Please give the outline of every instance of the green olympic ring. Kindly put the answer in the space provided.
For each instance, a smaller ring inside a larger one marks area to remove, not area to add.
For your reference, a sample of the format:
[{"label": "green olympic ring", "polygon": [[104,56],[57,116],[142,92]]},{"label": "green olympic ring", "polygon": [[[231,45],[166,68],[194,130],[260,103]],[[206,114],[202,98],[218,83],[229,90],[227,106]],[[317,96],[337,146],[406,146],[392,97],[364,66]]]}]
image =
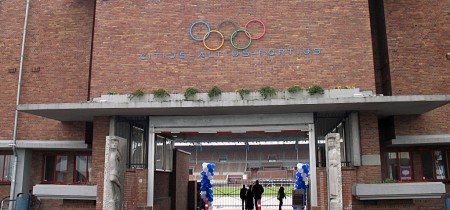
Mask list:
[{"label": "green olympic ring", "polygon": [[[230,38],[231,45],[236,49],[240,50],[244,50],[246,49],[251,45],[252,41],[251,34],[247,30],[241,29],[237,29],[239,30],[234,31]],[[233,39],[239,32],[245,32],[247,36],[249,39],[249,43],[245,46],[241,48],[240,48],[234,44]]]}]

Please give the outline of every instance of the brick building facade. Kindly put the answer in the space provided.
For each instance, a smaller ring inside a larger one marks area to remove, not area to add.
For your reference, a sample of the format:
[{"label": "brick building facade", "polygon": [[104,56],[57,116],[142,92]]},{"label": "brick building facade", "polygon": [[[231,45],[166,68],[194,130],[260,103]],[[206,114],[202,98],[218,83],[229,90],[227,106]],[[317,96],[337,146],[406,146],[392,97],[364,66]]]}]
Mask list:
[{"label": "brick building facade", "polygon": [[[130,146],[124,183],[126,209],[147,208],[158,210],[170,205],[172,209],[187,209],[185,199],[176,199],[173,190],[187,185],[187,163],[183,151],[166,151],[174,156],[165,159],[158,156],[158,141],[170,145],[176,140],[173,135],[161,135],[167,133],[233,132],[299,130],[310,135],[309,161],[314,167],[311,201],[312,209],[327,209],[326,169],[317,163],[322,153],[317,144],[339,124],[348,126],[342,133],[349,151],[346,155],[349,165],[342,170],[344,209],[406,209],[415,208],[442,209],[444,203],[437,193],[424,198],[414,192],[393,199],[380,196],[373,192],[365,197],[357,192],[357,187],[392,179],[406,186],[420,183],[442,183],[447,189],[450,177],[448,168],[450,137],[450,44],[449,33],[450,10],[448,1],[387,1],[364,0],[346,1],[313,0],[293,1],[180,1],[146,0],[131,1],[115,0],[72,0],[46,1],[0,1],[0,90],[0,157],[3,161],[0,194],[3,198],[10,194],[14,160],[18,160],[14,195],[31,190],[39,192],[40,187],[82,186],[91,187],[88,196],[77,194],[72,195],[40,194],[45,209],[102,209],[105,136],[115,135],[128,138]],[[286,90],[293,86],[308,87],[319,86],[326,90],[324,95],[310,95],[305,91],[290,95]],[[268,85],[279,91],[277,95],[266,98],[259,96],[258,89]],[[222,44],[213,30],[205,40],[207,26],[224,34],[224,44],[219,50],[208,50]],[[242,31],[236,33],[232,44],[228,39],[237,28],[245,28],[255,39],[244,49],[249,40]],[[196,87],[201,92],[193,99],[185,99],[182,95],[188,87]],[[222,88],[222,98],[210,98],[205,95],[214,85]],[[171,97],[160,99],[149,93],[160,88],[167,90]],[[248,96],[238,97],[239,88],[252,91]],[[323,120],[327,116],[337,116],[338,121]],[[146,95],[139,97],[137,90],[142,90]],[[133,92],[137,97],[129,97]]]}]

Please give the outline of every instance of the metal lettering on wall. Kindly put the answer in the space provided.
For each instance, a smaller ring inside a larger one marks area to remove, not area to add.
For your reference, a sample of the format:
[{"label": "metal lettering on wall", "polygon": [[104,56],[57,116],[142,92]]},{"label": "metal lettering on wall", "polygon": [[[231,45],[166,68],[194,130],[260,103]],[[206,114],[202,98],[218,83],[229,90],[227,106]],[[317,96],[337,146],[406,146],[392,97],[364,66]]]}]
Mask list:
[{"label": "metal lettering on wall", "polygon": [[[266,25],[261,19],[252,19],[246,23],[245,28],[239,28],[236,22],[230,20],[226,20],[219,23],[217,30],[212,30],[210,24],[203,20],[199,20],[192,23],[190,27],[189,34],[192,39],[199,42],[203,42],[203,46],[209,51],[191,52],[191,53],[182,51],[166,52],[153,52],[141,53],[139,56],[140,60],[176,59],[210,59],[228,57],[250,57],[261,56],[259,57],[268,56],[281,56],[320,55],[322,51],[318,48],[285,48],[259,49],[251,51],[246,49],[251,45],[253,40],[257,40],[263,37],[266,32]],[[246,46],[238,46],[233,40],[239,32],[244,33],[249,40]],[[253,35],[247,28],[251,22],[259,23],[263,27],[263,32],[257,35]],[[208,46],[206,41],[212,33],[218,34],[221,40],[219,45],[214,47]],[[207,30],[201,39],[193,34],[193,28],[200,24],[206,26]],[[224,24],[231,24],[235,30],[234,31],[229,38],[225,37],[224,36],[220,29]],[[229,40],[231,45],[235,50],[228,50],[220,51],[225,42]]]}]

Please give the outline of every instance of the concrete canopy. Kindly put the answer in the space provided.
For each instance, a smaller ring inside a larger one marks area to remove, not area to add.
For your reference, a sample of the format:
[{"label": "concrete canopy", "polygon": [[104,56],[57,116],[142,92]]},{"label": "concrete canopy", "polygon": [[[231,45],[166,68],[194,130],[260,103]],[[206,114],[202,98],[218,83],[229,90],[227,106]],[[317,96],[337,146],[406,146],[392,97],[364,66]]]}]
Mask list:
[{"label": "concrete canopy", "polygon": [[395,115],[413,115],[422,114],[450,103],[450,95],[412,95],[408,96],[382,96],[360,97],[334,98],[327,98],[313,97],[305,99],[282,99],[260,100],[213,101],[178,101],[158,102],[154,101],[121,103],[107,102],[54,103],[42,104],[22,104],[17,107],[20,112],[28,113],[60,121],[92,121],[94,116],[135,115],[175,116],[198,115],[262,114],[283,113],[295,113],[349,111],[378,111],[380,117]]}]

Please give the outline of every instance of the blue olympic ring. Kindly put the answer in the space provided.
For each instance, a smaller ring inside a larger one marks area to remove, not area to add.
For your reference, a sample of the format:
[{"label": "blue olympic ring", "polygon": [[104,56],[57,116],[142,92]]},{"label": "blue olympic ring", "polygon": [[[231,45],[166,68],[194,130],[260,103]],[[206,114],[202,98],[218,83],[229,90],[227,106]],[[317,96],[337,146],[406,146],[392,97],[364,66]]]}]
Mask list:
[{"label": "blue olympic ring", "polygon": [[210,26],[207,22],[201,20],[197,20],[199,21],[196,21],[191,25],[190,30],[190,34],[191,38],[197,41],[203,41],[204,38],[197,38],[193,35],[192,30],[195,25],[200,24],[200,23],[205,25],[208,29],[208,33],[206,37],[205,38],[205,39],[209,37],[211,31],[211,27]]}]

